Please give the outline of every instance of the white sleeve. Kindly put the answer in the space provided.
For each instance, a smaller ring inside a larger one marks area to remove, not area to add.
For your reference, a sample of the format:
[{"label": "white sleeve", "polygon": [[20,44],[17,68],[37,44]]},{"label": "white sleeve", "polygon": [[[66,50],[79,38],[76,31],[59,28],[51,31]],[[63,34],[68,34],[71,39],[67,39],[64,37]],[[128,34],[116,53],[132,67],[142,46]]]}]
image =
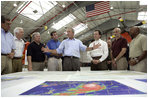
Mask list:
[{"label": "white sleeve", "polygon": [[103,45],[103,54],[101,58],[100,57],[100,62],[104,61],[108,56],[108,46],[106,42],[104,42]]}]

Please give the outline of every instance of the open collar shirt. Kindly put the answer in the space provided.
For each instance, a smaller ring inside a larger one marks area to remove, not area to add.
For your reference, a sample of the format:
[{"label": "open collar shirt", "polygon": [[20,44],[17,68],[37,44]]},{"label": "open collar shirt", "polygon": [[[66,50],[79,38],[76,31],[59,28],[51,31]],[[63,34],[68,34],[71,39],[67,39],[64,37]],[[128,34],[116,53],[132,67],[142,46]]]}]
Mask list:
[{"label": "open collar shirt", "polygon": [[86,51],[87,46],[83,45],[83,43],[79,40],[74,38],[72,39],[67,38],[69,39],[67,39],[63,40],[60,45],[56,50],[58,54],[61,54],[62,52],[63,56],[72,56],[80,58],[80,49],[82,51]]},{"label": "open collar shirt", "polygon": [[25,46],[23,39],[20,39],[20,41],[17,37],[16,39],[16,36],[14,36],[14,39],[16,47],[15,53],[14,57],[22,57],[23,52],[24,48],[24,44]]},{"label": "open collar shirt", "polygon": [[89,47],[93,47],[94,43],[96,46],[96,44],[100,44],[102,45],[98,47],[98,48],[88,52],[88,55],[92,61],[92,57],[96,57],[101,56],[100,60],[99,58],[100,62],[101,62],[105,60],[108,56],[108,46],[106,42],[100,39],[98,40],[97,40],[93,42],[89,45]]},{"label": "open collar shirt", "polygon": [[8,32],[4,32],[6,31],[2,28],[1,29],[1,54],[7,54],[11,53],[12,50],[16,49],[16,48],[13,36],[8,30]]}]

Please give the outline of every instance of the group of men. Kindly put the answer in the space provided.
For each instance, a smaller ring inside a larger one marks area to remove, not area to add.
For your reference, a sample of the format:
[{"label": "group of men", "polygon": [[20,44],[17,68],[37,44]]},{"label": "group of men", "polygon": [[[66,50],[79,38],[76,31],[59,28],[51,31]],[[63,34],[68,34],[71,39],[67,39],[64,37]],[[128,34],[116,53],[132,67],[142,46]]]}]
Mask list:
[{"label": "group of men", "polygon": [[[137,27],[132,27],[130,30],[130,34],[133,39],[130,44],[129,47],[129,60],[126,59],[126,53],[128,45],[126,39],[125,39],[121,36],[121,32],[120,28],[114,28],[113,32],[115,36],[115,40],[113,42],[109,41],[110,45],[106,42],[102,40],[101,39],[101,33],[99,30],[95,30],[94,33],[94,37],[95,41],[92,42],[89,46],[90,47],[85,46],[81,41],[75,38],[74,37],[74,32],[73,28],[68,28],[66,29],[67,35],[68,38],[64,40],[61,42],[58,40],[58,36],[56,32],[56,31],[51,32],[51,38],[52,39],[47,42],[46,47],[45,45],[41,43],[40,33],[36,32],[32,34],[32,41],[30,45],[28,46],[27,50],[28,70],[31,71],[43,71],[45,67],[45,59],[48,59],[48,71],[80,71],[80,51],[88,51],[88,56],[90,57],[91,61],[91,69],[92,71],[101,70],[108,70],[107,62],[107,57],[110,55],[110,61],[108,61],[108,63],[111,63],[111,69],[116,70],[127,70],[128,64],[130,65],[130,70],[134,71],[147,72],[147,60],[146,62],[147,56],[147,38],[144,34],[140,34],[140,29]],[[22,55],[24,47],[24,42],[22,38],[24,34],[23,28],[17,26],[14,30],[14,36],[9,32],[10,26],[11,24],[10,19],[8,19],[3,16],[1,16],[1,74],[5,74],[14,72],[18,72],[22,71]]]},{"label": "group of men", "polygon": [[23,28],[19,27],[16,27],[14,30],[14,36],[9,32],[10,26],[11,24],[10,19],[6,18],[3,16],[1,16],[1,74],[6,74],[14,72],[18,72],[22,71],[22,55],[24,48],[24,40],[23,42],[22,38],[24,34]]}]

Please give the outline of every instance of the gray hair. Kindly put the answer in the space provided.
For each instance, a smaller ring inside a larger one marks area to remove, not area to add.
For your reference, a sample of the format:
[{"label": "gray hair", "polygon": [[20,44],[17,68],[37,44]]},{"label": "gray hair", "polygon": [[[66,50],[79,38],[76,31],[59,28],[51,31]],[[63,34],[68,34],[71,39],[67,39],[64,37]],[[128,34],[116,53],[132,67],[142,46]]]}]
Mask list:
[{"label": "gray hair", "polygon": [[23,28],[21,27],[16,27],[14,30],[14,35],[15,37],[18,32],[19,34],[19,30],[23,30]]},{"label": "gray hair", "polygon": [[40,35],[40,33],[38,32],[34,32],[32,35],[32,39],[34,39],[35,35]]}]

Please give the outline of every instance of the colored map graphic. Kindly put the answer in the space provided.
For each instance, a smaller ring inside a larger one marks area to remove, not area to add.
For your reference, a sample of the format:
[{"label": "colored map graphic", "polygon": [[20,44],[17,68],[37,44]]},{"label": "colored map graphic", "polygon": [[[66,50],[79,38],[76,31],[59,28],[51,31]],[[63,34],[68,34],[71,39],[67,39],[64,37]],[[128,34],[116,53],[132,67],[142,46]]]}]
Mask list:
[{"label": "colored map graphic", "polygon": [[122,84],[115,81],[47,81],[37,86],[19,95],[67,95],[65,96],[70,95],[119,95],[140,94],[146,94],[143,92],[139,91],[135,89]]},{"label": "colored map graphic", "polygon": [[16,80],[23,79],[23,77],[1,77],[1,81],[4,82],[2,81],[7,81]]},{"label": "colored map graphic", "polygon": [[147,84],[147,79],[135,79],[139,81],[146,82]]}]

